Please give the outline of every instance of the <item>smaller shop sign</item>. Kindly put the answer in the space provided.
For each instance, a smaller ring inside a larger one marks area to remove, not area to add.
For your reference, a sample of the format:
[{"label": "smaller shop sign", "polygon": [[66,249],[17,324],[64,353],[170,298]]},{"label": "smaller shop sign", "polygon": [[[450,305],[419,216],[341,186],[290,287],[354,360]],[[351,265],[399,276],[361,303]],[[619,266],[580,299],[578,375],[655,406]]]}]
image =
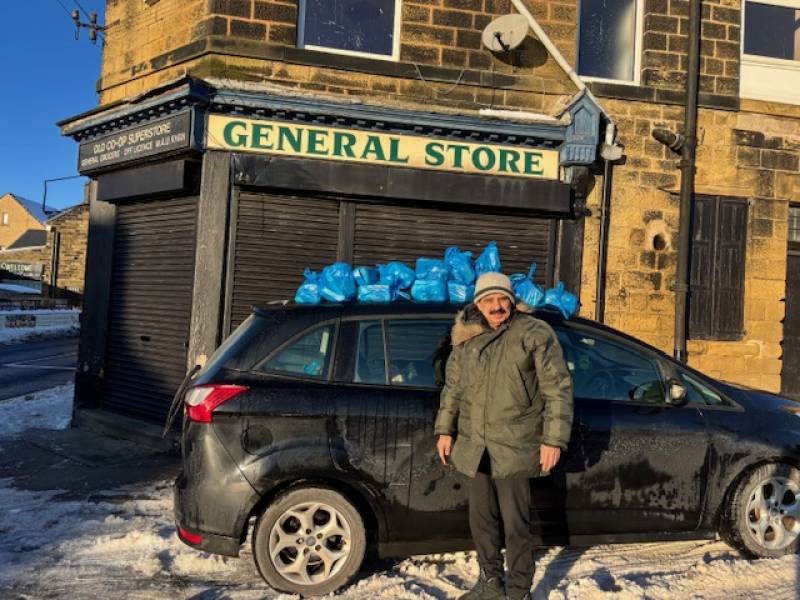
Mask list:
[{"label": "smaller shop sign", "polygon": [[43,272],[44,263],[27,263],[2,261],[0,264],[0,271],[4,271],[17,277],[32,280],[41,280]]},{"label": "smaller shop sign", "polygon": [[209,118],[206,144],[208,148],[384,165],[399,167],[530,178],[558,179],[559,154],[556,150],[518,146],[476,143],[409,135],[344,129],[290,122],[248,119],[211,114]]},{"label": "smaller shop sign", "polygon": [[190,147],[192,139],[192,114],[187,111],[168,117],[149,122],[143,125],[124,130],[81,143],[79,150],[78,172],[90,172],[111,166],[188,148]]}]

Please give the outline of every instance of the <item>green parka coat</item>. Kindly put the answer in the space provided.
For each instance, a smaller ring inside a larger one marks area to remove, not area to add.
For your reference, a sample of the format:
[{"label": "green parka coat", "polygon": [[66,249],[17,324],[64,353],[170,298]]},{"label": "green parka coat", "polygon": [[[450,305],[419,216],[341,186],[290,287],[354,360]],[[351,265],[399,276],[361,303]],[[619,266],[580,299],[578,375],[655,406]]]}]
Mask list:
[{"label": "green parka coat", "polygon": [[573,414],[572,380],[564,360],[561,347],[554,331],[547,323],[532,316],[528,307],[520,303],[507,321],[496,330],[492,330],[473,304],[458,313],[451,335],[453,350],[446,364],[446,382],[441,394],[440,406],[435,425],[436,435],[456,435],[451,457],[452,464],[465,475],[474,477],[484,452],[488,451],[493,479],[545,476],[540,467],[540,445],[545,444],[566,449],[570,437]]}]

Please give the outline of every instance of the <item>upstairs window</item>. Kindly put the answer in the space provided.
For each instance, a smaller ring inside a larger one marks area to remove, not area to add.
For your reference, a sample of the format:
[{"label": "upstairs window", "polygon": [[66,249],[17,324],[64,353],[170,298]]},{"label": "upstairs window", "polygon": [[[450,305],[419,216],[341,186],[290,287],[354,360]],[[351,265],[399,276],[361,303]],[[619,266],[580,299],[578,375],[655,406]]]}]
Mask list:
[{"label": "upstairs window", "polygon": [[4,213],[6,212],[2,213],[2,225],[9,225],[9,213]]},{"label": "upstairs window", "polygon": [[299,0],[298,45],[302,48],[331,51],[343,54],[385,59],[396,59],[399,55],[400,0]]},{"label": "upstairs window", "polygon": [[793,244],[800,244],[800,205],[791,205],[789,209],[788,236],[788,241]]},{"label": "upstairs window", "polygon": [[581,0],[580,4],[577,70],[582,77],[630,83],[638,83],[639,77],[641,26],[641,0]]},{"label": "upstairs window", "polygon": [[800,87],[800,0],[770,0],[766,2],[754,2],[749,0],[744,3],[743,20],[743,36],[741,70],[741,93],[743,97],[796,104],[800,104],[800,95],[797,91]]}]

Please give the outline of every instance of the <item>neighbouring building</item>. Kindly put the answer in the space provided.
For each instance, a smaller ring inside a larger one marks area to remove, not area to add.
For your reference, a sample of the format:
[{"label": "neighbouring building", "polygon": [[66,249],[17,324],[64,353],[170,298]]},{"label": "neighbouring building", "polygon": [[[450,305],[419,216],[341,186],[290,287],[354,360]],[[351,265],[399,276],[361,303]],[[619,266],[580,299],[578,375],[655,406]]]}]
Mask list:
[{"label": "neighbouring building", "polygon": [[[598,289],[605,300],[604,321],[670,352],[672,347],[679,180],[676,155],[652,138],[654,128],[682,129],[689,1],[685,0],[618,0],[614,2],[527,0],[380,0],[327,2],[284,0],[109,0],[98,106],[59,125],[80,144],[79,171],[94,178],[89,217],[88,271],[76,393],[78,407],[100,407],[148,418],[161,418],[187,366],[204,360],[246,315],[251,304],[291,298],[306,266],[316,269],[337,259],[363,264],[440,254],[450,244],[475,251],[494,238],[500,246],[506,272],[523,271],[535,260],[541,284],[562,280],[581,297],[583,315],[594,317]],[[689,363],[712,375],[766,389],[798,394],[798,332],[797,301],[800,181],[800,103],[792,77],[800,77],[800,61],[788,28],[796,13],[785,4],[704,1],[698,156],[692,250]],[[519,48],[489,50],[480,37],[490,21],[519,12],[531,29]],[[597,281],[603,189],[611,203],[604,281]],[[764,23],[781,24],[765,35]]]}]

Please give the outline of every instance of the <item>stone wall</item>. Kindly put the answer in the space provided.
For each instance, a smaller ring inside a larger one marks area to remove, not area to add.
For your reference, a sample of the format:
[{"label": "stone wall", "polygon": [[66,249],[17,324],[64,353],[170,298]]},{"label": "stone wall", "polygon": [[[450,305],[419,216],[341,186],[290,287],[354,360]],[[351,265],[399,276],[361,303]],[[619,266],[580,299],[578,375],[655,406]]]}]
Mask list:
[{"label": "stone wall", "polygon": [[45,265],[43,280],[49,284],[51,280],[51,268],[50,259],[56,232],[60,233],[57,276],[54,285],[58,289],[79,294],[83,294],[86,263],[86,253],[88,232],[89,210],[88,204],[81,204],[65,211],[48,222],[49,230],[46,251],[48,259]]}]

